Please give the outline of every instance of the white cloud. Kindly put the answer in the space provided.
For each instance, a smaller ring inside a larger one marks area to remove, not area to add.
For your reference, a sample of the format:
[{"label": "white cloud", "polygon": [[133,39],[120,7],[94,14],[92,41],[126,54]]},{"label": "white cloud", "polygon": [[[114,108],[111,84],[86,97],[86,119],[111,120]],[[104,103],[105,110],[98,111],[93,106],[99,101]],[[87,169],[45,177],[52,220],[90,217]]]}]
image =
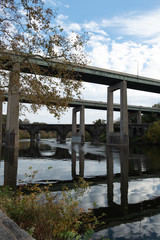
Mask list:
[{"label": "white cloud", "polygon": [[[75,23],[72,23],[68,25],[67,30],[68,31],[73,31],[78,32],[76,31],[81,31],[81,26],[79,24]],[[65,28],[65,30],[66,30],[66,29]]]},{"label": "white cloud", "polygon": [[108,27],[117,28],[119,32],[123,33],[121,34],[136,36],[143,38],[152,38],[160,35],[159,23],[160,21],[160,9],[156,9],[156,10],[139,15],[135,13],[125,17],[126,16],[117,16],[110,19],[103,19],[100,25],[104,28]]},{"label": "white cloud", "polygon": [[[91,34],[91,36],[86,48],[89,60],[91,61],[91,65],[98,67],[115,70],[116,71],[126,72],[138,75],[160,79],[159,63],[160,49],[160,30],[159,26],[160,18],[160,9],[159,9],[141,14],[131,13],[125,16],[117,16],[97,22],[94,20],[82,23],[72,22],[69,21],[69,17],[62,14],[58,15],[56,20],[58,25],[59,23],[70,36],[71,32],[74,31],[79,33],[83,29]],[[128,89],[128,104],[132,105],[151,106],[155,103],[159,102],[159,94],[155,94],[146,92],[140,92]],[[83,92],[82,98],[99,101],[106,101],[106,97],[107,87],[91,84],[85,84],[86,89]],[[119,103],[119,94],[115,92],[115,101]],[[93,116],[94,114],[90,114],[90,122],[94,121]],[[88,112],[87,115],[87,122],[89,122]],[[66,122],[70,121],[68,117]],[[64,122],[65,117],[61,119]],[[104,116],[103,112],[100,116]],[[71,112],[66,115],[67,117]]]},{"label": "white cloud", "polygon": [[101,34],[105,36],[109,36],[108,35],[105,30],[100,29],[101,26],[97,23],[94,21],[93,21],[83,24],[83,28],[87,31]]}]

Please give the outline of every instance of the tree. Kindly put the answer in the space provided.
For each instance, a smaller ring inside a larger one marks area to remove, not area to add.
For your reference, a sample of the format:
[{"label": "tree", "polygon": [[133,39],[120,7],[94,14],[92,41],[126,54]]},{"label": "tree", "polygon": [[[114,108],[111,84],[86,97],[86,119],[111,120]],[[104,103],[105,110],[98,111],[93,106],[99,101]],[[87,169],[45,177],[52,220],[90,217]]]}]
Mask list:
[{"label": "tree", "polygon": [[160,119],[159,121],[153,122],[149,127],[146,134],[145,133],[145,138],[149,143],[154,144],[159,144],[160,142]]},{"label": "tree", "polygon": [[[81,81],[76,81],[72,80],[76,77],[73,68],[73,64],[83,65],[85,62],[85,55],[83,52],[83,46],[86,40],[85,35],[80,35],[73,33],[68,36],[61,27],[56,25],[56,12],[53,12],[50,8],[46,8],[44,2],[41,0],[0,0],[0,72],[1,76],[0,81],[0,98],[4,93],[8,92],[8,103],[6,131],[6,142],[8,146],[18,146],[18,130],[19,108],[19,97],[20,95],[28,99],[32,102],[32,109],[35,113],[41,106],[45,105],[54,116],[59,117],[61,112],[67,108],[68,104],[76,94],[78,97],[80,94]],[[45,63],[42,68],[41,62]]]},{"label": "tree", "polygon": [[22,122],[22,124],[30,124],[30,122],[26,117]]},{"label": "tree", "polygon": [[94,123],[92,124],[97,125],[102,125],[106,124],[106,120],[102,119],[98,119],[92,122]]},{"label": "tree", "polygon": [[[142,122],[145,123],[152,123],[156,121],[159,121],[160,119],[160,114],[158,114],[153,112],[148,114],[143,114],[142,117]],[[160,108],[160,103],[156,104],[155,104],[151,107],[154,108]]]},{"label": "tree", "polygon": [[[16,92],[23,96],[27,96],[33,104],[31,109],[35,111],[45,104],[50,112],[59,117],[61,112],[68,106],[74,95],[80,96],[80,88],[82,85],[81,81],[73,81],[74,77],[71,67],[72,63],[83,65],[86,61],[83,46],[87,38],[85,34],[80,35],[75,33],[73,33],[68,36],[61,27],[56,25],[56,12],[51,10],[50,8],[46,8],[44,2],[41,0],[1,0],[0,5],[0,69],[11,70],[12,65],[12,71],[9,77],[8,71],[1,70],[0,91],[6,93],[7,89],[10,88],[12,92]],[[49,76],[45,76],[45,69],[43,69],[43,77],[41,68],[36,64],[31,62],[33,55],[36,55],[37,61],[42,60],[46,62],[50,68],[50,72],[55,72],[56,79]],[[52,66],[49,60],[57,60],[56,65]],[[26,71],[27,70],[28,74],[20,73],[22,71]],[[17,75],[17,77],[13,79],[11,75]],[[70,71],[68,71],[68,66],[70,66]],[[54,102],[57,104],[50,104]]]}]

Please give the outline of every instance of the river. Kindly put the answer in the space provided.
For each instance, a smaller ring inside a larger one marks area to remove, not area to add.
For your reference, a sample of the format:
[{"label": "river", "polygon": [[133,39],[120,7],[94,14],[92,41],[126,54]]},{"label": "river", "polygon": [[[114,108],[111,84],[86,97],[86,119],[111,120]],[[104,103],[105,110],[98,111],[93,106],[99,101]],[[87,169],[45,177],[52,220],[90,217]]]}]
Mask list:
[{"label": "river", "polygon": [[31,171],[38,171],[33,181],[44,185],[47,181],[55,186],[55,191],[60,192],[61,186],[69,184],[80,176],[92,184],[81,200],[81,206],[86,209],[94,207],[95,214],[98,215],[105,213],[104,220],[104,224],[99,227],[94,235],[94,239],[101,239],[102,236],[111,240],[116,239],[116,240],[135,239],[144,240],[160,239],[160,148],[155,146],[132,146],[129,148],[123,148],[107,147],[103,144],[96,146],[87,143],[82,147],[78,145],[72,145],[69,141],[65,144],[58,144],[55,139],[46,139],[38,141],[38,144],[30,144],[29,140],[24,140],[20,142],[19,153],[17,151],[5,152],[2,148],[0,166],[0,185],[7,184],[13,187],[18,184],[20,180],[26,183],[31,179],[25,173],[30,174]]}]

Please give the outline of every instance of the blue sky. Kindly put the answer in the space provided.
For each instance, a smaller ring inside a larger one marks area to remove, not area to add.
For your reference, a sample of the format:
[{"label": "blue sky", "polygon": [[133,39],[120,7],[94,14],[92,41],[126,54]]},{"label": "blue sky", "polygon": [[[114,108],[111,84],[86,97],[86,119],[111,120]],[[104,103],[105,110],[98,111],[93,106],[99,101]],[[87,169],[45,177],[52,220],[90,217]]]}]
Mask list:
[{"label": "blue sky", "polygon": [[[52,8],[57,10],[56,24],[60,24],[64,29],[68,35],[72,35],[72,31],[73,31],[79,34],[86,30],[89,34],[90,38],[84,49],[91,65],[98,67],[150,77],[160,79],[160,0],[136,0],[132,1],[126,0],[54,0],[44,0],[47,5]],[[154,94],[129,90],[128,91],[128,104],[132,105],[151,106],[156,103],[160,102],[159,94]],[[85,90],[83,90],[82,99],[86,99],[100,101],[106,101],[107,97],[107,87],[90,84],[84,84]],[[89,123],[99,118],[106,119],[106,112],[92,111],[86,110],[86,122]],[[39,118],[50,123],[54,123],[59,122],[47,113],[45,109],[38,114]],[[60,122],[65,123],[71,123],[71,111],[61,118]],[[37,121],[37,115],[25,115],[32,121]],[[119,103],[119,92],[114,94],[114,102]],[[116,113],[115,118],[119,117]]]}]

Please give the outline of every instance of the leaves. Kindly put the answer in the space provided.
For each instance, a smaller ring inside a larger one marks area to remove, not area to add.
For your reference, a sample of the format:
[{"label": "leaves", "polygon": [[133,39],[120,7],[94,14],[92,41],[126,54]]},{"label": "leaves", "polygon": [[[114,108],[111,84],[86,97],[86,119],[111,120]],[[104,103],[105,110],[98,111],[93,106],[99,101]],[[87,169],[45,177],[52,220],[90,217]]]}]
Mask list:
[{"label": "leaves", "polygon": [[[71,190],[65,188],[62,193],[62,198],[60,198],[54,193],[49,190],[50,185],[41,187],[37,184],[24,186],[20,185],[19,189],[14,193],[7,187],[0,188],[0,208],[7,212],[8,216],[9,216],[22,228],[28,231],[32,236],[38,240],[51,239],[57,239],[61,240],[68,239],[89,239],[92,233],[97,220],[89,209],[86,213],[83,209],[78,207],[77,197],[84,193],[87,186],[84,180],[80,179],[79,183],[75,187],[76,196],[71,194]],[[29,174],[25,174],[32,180],[37,172],[38,171],[34,171]],[[32,167],[29,167],[29,170],[32,170]]]},{"label": "leaves", "polygon": [[[56,12],[51,9],[45,7],[44,1],[39,0],[2,0],[0,3],[0,40],[0,69],[4,69],[0,73],[2,77],[0,79],[0,89],[7,93],[8,89],[9,77],[5,72],[10,71],[13,63],[18,61],[20,65],[20,83],[13,82],[16,86],[17,84],[19,89],[19,94],[28,99],[35,105],[31,108],[34,112],[42,106],[46,105],[49,111],[57,117],[68,107],[68,103],[72,100],[74,96],[79,96],[82,83],[81,81],[73,81],[73,79],[80,79],[80,76],[76,75],[73,69],[73,64],[79,64],[83,66],[86,62],[86,58],[83,47],[87,39],[87,34],[83,34],[81,35],[74,33],[68,36],[61,26],[56,25]],[[44,61],[48,67],[43,67],[37,63]],[[33,64],[33,57],[35,61]],[[55,64],[52,63],[56,60]]]}]

